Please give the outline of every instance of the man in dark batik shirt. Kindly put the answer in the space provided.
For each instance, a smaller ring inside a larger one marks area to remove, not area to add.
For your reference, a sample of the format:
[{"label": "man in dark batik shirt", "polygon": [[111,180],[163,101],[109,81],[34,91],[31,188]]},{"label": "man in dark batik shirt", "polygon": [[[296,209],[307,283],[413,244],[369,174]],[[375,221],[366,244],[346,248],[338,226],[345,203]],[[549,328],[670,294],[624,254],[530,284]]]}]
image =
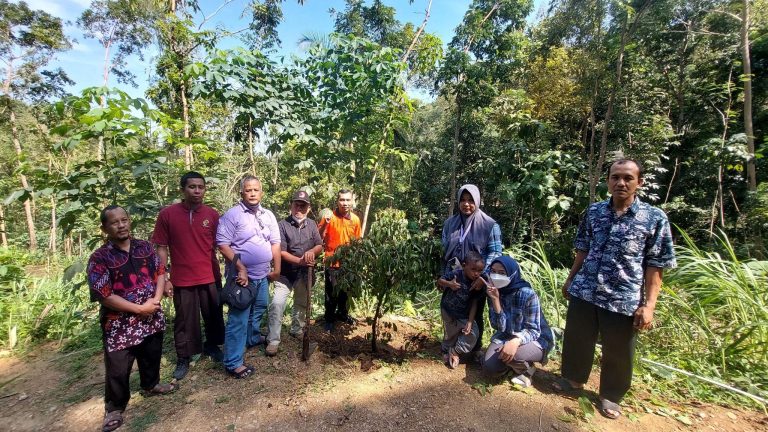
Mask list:
[{"label": "man in dark batik shirt", "polygon": [[598,410],[607,418],[616,419],[621,413],[619,402],[630,388],[637,331],[650,329],[661,284],[663,269],[676,266],[669,221],[663,211],[641,201],[636,195],[637,188],[643,185],[642,167],[638,161],[622,159],[613,163],[609,169],[608,186],[612,198],[590,205],[581,224],[575,241],[576,257],[569,275],[563,287],[563,293],[569,300],[561,363],[562,377],[554,386],[556,390],[580,390],[588,379],[594,359],[595,345],[600,335],[602,351]]},{"label": "man in dark batik shirt", "polygon": [[105,370],[105,418],[101,430],[109,431],[119,428],[123,422],[122,414],[130,399],[129,379],[134,360],[138,362],[141,387],[147,395],[165,394],[175,390],[175,384],[161,384],[159,373],[165,322],[160,303],[164,290],[165,268],[161,264],[150,242],[130,238],[130,219],[126,211],[118,206],[108,206],[101,213],[101,228],[109,240],[90,256],[87,271],[91,299],[101,303],[100,319],[103,335]]}]

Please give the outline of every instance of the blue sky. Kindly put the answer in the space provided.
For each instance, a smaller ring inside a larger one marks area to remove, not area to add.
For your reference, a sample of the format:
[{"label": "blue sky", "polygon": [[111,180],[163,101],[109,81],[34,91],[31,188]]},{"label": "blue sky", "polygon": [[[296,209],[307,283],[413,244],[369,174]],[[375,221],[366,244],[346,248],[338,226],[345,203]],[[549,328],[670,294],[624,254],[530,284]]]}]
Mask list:
[{"label": "blue sky", "polygon": [[[62,68],[77,83],[68,90],[75,93],[86,87],[102,85],[103,49],[95,40],[84,38],[81,30],[75,24],[76,19],[90,4],[92,0],[26,0],[31,8],[44,10],[67,21],[66,32],[75,41],[72,50],[58,55],[53,64]],[[328,9],[344,10],[344,0],[305,0],[303,7],[294,0],[287,0],[283,5],[284,20],[277,30],[282,41],[281,55],[300,52],[296,42],[305,34],[326,34],[332,32],[333,20]],[[454,29],[460,22],[471,0],[433,0],[430,19],[425,30],[438,35],[446,43],[451,39]],[[138,88],[133,89],[125,85],[120,85],[110,77],[110,86],[118,86],[135,97],[142,97],[153,71],[153,59],[158,53],[154,47],[145,53],[145,62],[135,58],[129,59],[129,68],[137,77]],[[240,17],[249,0],[234,0],[228,4],[212,19],[207,27],[223,27],[231,31],[247,27],[247,18]],[[396,8],[398,18],[402,23],[411,22],[418,26],[422,22],[428,0],[415,0],[412,5],[406,0],[389,0],[384,2]],[[212,14],[225,0],[199,0],[202,10],[206,16]],[[240,45],[238,39],[232,38],[221,43],[221,49]],[[535,0],[534,16],[538,16],[547,0]]]}]

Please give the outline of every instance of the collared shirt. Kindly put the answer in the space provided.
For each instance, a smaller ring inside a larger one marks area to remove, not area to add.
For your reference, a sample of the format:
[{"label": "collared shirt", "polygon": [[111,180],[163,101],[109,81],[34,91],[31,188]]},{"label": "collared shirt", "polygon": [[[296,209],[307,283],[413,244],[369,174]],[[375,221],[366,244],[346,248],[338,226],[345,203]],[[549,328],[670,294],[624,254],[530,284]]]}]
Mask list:
[{"label": "collared shirt", "polygon": [[[337,209],[332,215],[328,223],[323,217],[317,227],[322,230],[322,226],[329,225],[323,233],[324,249],[326,259],[333,255],[337,247],[347,244],[353,239],[361,237],[361,225],[359,217],[351,212],[345,216],[341,215]],[[333,265],[338,267],[338,264]]]},{"label": "collared shirt", "polygon": [[[91,255],[87,269],[87,277],[92,301],[101,301],[112,295],[116,295],[134,304],[142,304],[155,295],[157,277],[164,275],[164,267],[160,265],[159,260],[151,244],[142,240],[131,239],[128,253],[109,242],[103,245]],[[150,317],[145,319],[135,314],[111,309],[101,304],[100,319],[105,342],[105,349],[109,352],[119,351],[139,344],[148,336],[165,329],[165,322],[162,310],[158,310]]]},{"label": "collared shirt", "polygon": [[662,210],[636,199],[623,215],[618,216],[612,207],[611,199],[590,205],[578,230],[574,246],[578,250],[588,252],[581,268],[568,289],[569,294],[613,312],[631,316],[643,301],[644,291],[644,272],[647,267],[671,268],[676,266],[670,226],[667,217]]},{"label": "collared shirt", "polygon": [[154,231],[151,241],[156,245],[168,247],[172,264],[171,279],[172,284],[177,287],[187,287],[212,283],[221,277],[218,263],[215,253],[215,240],[219,217],[219,213],[205,204],[192,209],[184,202],[165,207],[159,212]]},{"label": "collared shirt", "polygon": [[490,324],[497,331],[492,337],[492,341],[505,342],[516,337],[521,340],[520,344],[524,345],[533,342],[537,344],[546,352],[550,351],[554,344],[551,330],[541,310],[539,298],[533,289],[529,287],[522,287],[499,297],[502,308],[501,313],[496,313],[490,299],[488,299]]},{"label": "collared shirt", "polygon": [[240,254],[241,262],[246,266],[249,279],[253,280],[265,278],[270,270],[270,264],[273,259],[271,245],[280,243],[280,234],[278,224],[273,213],[259,205],[252,211],[241,201],[223,215],[220,219],[216,237],[217,245],[226,245],[231,247],[235,252]]},{"label": "collared shirt", "polygon": [[[307,218],[299,224],[296,220],[290,215],[279,222],[280,235],[281,239],[281,251],[287,252],[296,257],[302,257],[304,253],[316,246],[322,245],[322,242],[317,225],[313,220]],[[291,287],[300,273],[306,276],[305,271],[306,267],[293,264],[283,260],[281,267],[281,274],[280,281]]]},{"label": "collared shirt", "polygon": [[448,271],[441,279],[448,280],[455,279],[461,286],[458,290],[454,291],[449,288],[443,289],[440,305],[452,319],[468,319],[471,306],[473,301],[478,301],[479,296],[484,295],[485,291],[471,290],[472,281],[466,278],[462,270]]}]

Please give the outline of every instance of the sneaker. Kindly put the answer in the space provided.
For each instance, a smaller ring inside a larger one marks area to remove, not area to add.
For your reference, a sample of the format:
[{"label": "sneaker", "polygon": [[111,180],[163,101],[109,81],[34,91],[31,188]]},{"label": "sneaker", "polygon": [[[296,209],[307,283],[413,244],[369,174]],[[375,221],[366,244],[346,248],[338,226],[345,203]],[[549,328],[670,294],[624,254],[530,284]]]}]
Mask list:
[{"label": "sneaker", "polygon": [[513,385],[517,385],[523,388],[531,387],[532,383],[532,378],[536,370],[536,369],[532,364],[524,374],[517,375],[513,377],[510,381]]},{"label": "sneaker", "polygon": [[297,339],[301,339],[302,338],[304,333],[303,330],[301,330],[293,331],[293,330],[289,332],[289,334],[290,336]]},{"label": "sneaker", "polygon": [[214,361],[219,363],[223,361],[224,356],[222,351],[219,347],[214,345],[215,346],[210,347],[206,347],[204,350],[204,354],[208,356]]},{"label": "sneaker", "polygon": [[179,358],[177,361],[176,367],[173,373],[173,378],[177,380],[181,380],[186,376],[189,371],[190,365],[190,358]]},{"label": "sneaker", "polygon": [[265,350],[266,355],[271,357],[276,355],[278,351],[279,342],[270,342],[267,346]]}]

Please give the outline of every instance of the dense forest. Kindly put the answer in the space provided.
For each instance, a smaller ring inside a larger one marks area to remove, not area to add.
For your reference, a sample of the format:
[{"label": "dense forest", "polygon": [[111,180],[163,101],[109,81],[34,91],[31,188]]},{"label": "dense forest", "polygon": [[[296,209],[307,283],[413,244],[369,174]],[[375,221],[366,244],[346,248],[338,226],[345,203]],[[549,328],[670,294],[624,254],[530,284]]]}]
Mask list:
[{"label": "dense forest", "polygon": [[[195,0],[94,0],[76,22],[83,36],[101,44],[103,86],[67,95],[68,71],[50,67],[54,58],[75,55],[60,18],[21,2],[0,1],[0,56],[4,73],[0,114],[0,237],[0,295],[7,298],[0,308],[0,346],[11,349],[19,342],[71,336],[93,315],[46,311],[43,318],[60,320],[46,327],[35,322],[51,299],[42,299],[32,290],[64,286],[57,301],[73,302],[72,310],[90,307],[71,286],[78,286],[77,265],[101,240],[97,212],[110,202],[124,205],[133,216],[135,236],[147,238],[159,208],[178,199],[179,174],[191,169],[204,173],[211,185],[206,201],[222,212],[236,200],[238,179],[248,173],[264,179],[266,206],[285,215],[291,194],[301,186],[312,193],[316,211],[333,205],[336,189],[351,187],[366,234],[373,229],[378,215],[398,215],[412,231],[437,236],[445,218],[455,210],[455,190],[465,182],[479,185],[485,211],[500,223],[505,247],[526,262],[554,325],[562,326],[563,301],[556,296],[572,257],[572,243],[581,215],[590,203],[607,198],[605,167],[618,156],[638,159],[647,169],[641,198],[665,210],[673,224],[681,267],[669,276],[660,307],[662,326],[648,337],[644,355],[727,382],[756,395],[768,396],[768,266],[765,262],[768,228],[768,165],[764,156],[768,115],[768,5],[764,0],[549,0],[544,14],[535,18],[533,0],[473,0],[448,42],[430,32],[430,14],[445,3],[424,0],[421,21],[403,23],[386,1],[347,0],[344,9],[332,11],[334,34],[307,34],[298,55],[278,57],[284,2],[277,0],[209,1],[204,9],[241,8],[251,24],[239,32],[205,26],[211,18]],[[124,92],[137,81],[125,62],[152,52],[153,71],[144,99]],[[43,282],[25,273],[29,265],[55,266],[59,275]],[[674,384],[700,397],[711,396],[711,391],[687,382]],[[418,305],[419,292],[407,290],[391,298],[394,306],[407,296]],[[239,48],[221,49],[221,40],[238,38]]]}]

